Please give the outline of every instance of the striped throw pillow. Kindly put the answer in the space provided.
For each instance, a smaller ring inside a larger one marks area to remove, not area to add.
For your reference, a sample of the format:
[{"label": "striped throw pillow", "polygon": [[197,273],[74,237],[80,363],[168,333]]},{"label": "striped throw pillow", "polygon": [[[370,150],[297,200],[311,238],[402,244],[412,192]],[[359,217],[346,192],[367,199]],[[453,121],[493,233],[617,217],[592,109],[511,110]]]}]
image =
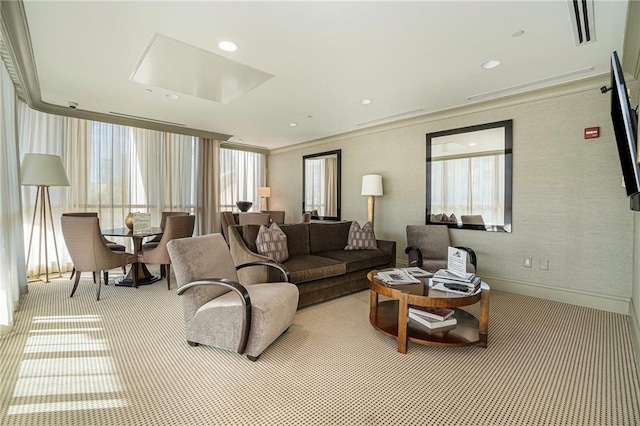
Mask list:
[{"label": "striped throw pillow", "polygon": [[258,253],[268,257],[280,263],[286,260],[289,256],[287,244],[287,236],[274,221],[268,229],[265,225],[261,225],[256,240],[256,244]]},{"label": "striped throw pillow", "polygon": [[377,244],[375,236],[372,225],[369,221],[361,228],[357,221],[353,221],[349,230],[348,243],[344,250],[377,250]]}]

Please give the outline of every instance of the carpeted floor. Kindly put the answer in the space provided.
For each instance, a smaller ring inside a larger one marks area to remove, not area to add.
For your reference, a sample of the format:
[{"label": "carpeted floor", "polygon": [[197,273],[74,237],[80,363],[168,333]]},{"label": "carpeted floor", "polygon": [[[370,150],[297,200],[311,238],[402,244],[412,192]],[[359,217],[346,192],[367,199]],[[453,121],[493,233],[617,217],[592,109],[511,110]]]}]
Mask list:
[{"label": "carpeted floor", "polygon": [[253,363],[238,355],[213,348],[188,346],[182,335],[182,310],[174,289],[168,292],[164,281],[136,289],[110,286],[102,287],[102,301],[95,301],[95,286],[84,279],[73,299],[69,299],[70,281],[57,279],[49,284],[33,284],[17,317],[15,333],[0,339],[0,425],[19,425],[421,425],[640,425],[640,386],[626,316],[492,290],[490,305],[489,348],[474,347],[443,349],[409,343],[407,354],[398,354],[395,341],[375,331],[368,322],[368,291],[299,310],[292,327]]}]

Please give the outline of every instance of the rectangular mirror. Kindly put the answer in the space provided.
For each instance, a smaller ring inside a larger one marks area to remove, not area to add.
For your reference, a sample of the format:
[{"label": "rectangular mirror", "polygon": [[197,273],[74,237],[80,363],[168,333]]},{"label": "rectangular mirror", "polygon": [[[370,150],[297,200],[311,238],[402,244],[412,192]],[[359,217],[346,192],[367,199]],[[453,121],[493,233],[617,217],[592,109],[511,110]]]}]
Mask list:
[{"label": "rectangular mirror", "polygon": [[426,134],[426,224],[447,224],[450,228],[471,229],[511,233],[512,189],[512,120],[497,122]]},{"label": "rectangular mirror", "polygon": [[340,205],[341,193],[341,150],[336,150],[303,156],[303,199],[302,208],[303,212],[312,212],[312,219],[321,220],[332,220],[339,221],[341,218],[341,209]]}]

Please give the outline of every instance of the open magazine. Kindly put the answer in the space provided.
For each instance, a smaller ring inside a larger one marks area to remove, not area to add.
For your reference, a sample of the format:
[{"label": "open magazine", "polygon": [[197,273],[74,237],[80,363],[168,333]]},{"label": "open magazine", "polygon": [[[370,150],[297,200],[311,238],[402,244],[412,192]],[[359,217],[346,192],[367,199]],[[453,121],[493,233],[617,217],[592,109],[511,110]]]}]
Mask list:
[{"label": "open magazine", "polygon": [[403,285],[408,284],[421,283],[421,281],[413,276],[409,273],[402,269],[394,269],[387,271],[381,271],[376,274],[376,278],[382,281],[388,285]]}]

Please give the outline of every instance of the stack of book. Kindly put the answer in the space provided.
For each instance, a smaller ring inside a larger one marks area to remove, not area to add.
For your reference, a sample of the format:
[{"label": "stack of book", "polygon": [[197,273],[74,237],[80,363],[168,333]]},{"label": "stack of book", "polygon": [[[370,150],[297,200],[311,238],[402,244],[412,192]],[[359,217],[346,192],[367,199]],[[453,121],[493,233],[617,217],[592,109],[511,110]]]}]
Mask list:
[{"label": "stack of book", "polygon": [[445,269],[439,269],[433,276],[432,280],[433,284],[432,288],[438,290],[459,294],[466,295],[474,294],[480,287],[481,279],[473,273],[457,274]]},{"label": "stack of book", "polygon": [[409,319],[414,321],[417,323],[430,329],[436,329],[445,327],[454,326],[457,324],[456,318],[452,317],[454,310],[447,308],[435,308],[429,307],[409,306]]}]

